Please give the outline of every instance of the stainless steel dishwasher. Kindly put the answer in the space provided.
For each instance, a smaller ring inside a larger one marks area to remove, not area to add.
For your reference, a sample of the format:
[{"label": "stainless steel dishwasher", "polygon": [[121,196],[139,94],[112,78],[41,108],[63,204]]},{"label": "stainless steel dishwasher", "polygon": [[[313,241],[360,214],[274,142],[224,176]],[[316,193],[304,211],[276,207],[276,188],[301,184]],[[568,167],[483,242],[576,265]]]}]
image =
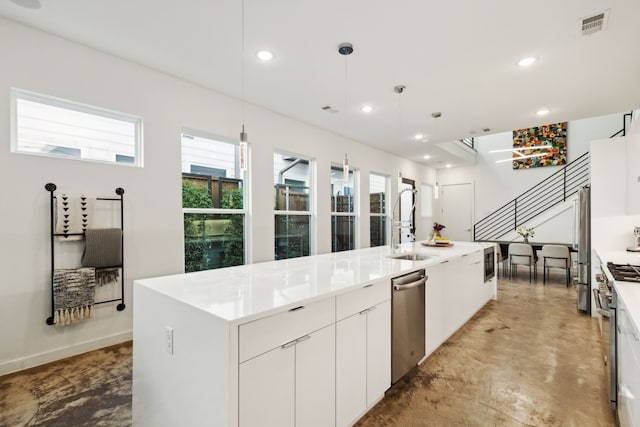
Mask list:
[{"label": "stainless steel dishwasher", "polygon": [[424,357],[425,353],[425,285],[427,278],[424,269],[391,279],[392,289],[392,383],[396,383],[400,379]]}]

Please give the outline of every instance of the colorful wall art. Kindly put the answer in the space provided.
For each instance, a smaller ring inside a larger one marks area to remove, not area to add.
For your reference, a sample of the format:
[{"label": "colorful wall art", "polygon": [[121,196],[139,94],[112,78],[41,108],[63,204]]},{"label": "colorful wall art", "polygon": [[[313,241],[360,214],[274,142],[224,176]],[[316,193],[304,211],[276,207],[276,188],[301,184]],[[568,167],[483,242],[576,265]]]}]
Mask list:
[{"label": "colorful wall art", "polygon": [[536,167],[565,165],[567,162],[567,122],[562,122],[535,127],[517,130],[513,130],[513,169],[527,169]]}]

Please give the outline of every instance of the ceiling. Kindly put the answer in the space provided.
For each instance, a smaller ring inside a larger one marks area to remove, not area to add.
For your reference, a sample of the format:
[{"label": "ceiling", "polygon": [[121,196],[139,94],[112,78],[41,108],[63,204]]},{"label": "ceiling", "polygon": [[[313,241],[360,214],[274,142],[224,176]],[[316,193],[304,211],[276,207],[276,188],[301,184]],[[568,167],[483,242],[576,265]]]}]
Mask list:
[{"label": "ceiling", "polygon": [[[361,142],[437,168],[449,163],[460,165],[462,161],[440,145],[462,138],[625,111],[640,107],[640,24],[640,0],[556,0],[516,1],[512,0],[439,2],[411,0],[244,0],[244,14],[241,0],[41,0],[41,9],[24,8],[8,0],[0,0],[0,15],[184,79],[238,98],[242,98],[244,64],[244,99],[249,102]],[[580,31],[581,18],[610,9],[605,30],[585,37]],[[261,49],[271,50],[276,57],[268,63],[261,62],[254,54]],[[353,43],[354,53],[346,58],[336,51],[343,41]],[[532,55],[538,60],[525,70],[517,66],[517,60]],[[365,102],[374,106],[373,112],[364,115],[359,109]],[[394,92],[393,87],[401,84],[407,87],[401,95]],[[414,134],[423,133],[428,142],[415,141]],[[541,118],[535,113],[544,107],[551,112]],[[339,112],[322,111],[328,104]],[[432,112],[442,112],[441,118],[432,118]],[[245,119],[249,135],[252,123]],[[13,0],[18,3],[36,0]]]}]

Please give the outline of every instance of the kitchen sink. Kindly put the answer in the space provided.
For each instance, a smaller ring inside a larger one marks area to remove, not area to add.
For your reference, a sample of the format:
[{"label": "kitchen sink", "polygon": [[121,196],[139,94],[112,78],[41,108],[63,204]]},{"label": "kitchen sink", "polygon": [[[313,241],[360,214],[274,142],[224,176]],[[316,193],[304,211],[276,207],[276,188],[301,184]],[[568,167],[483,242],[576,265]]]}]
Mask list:
[{"label": "kitchen sink", "polygon": [[429,259],[431,257],[416,253],[402,253],[404,254],[399,254],[391,255],[387,256],[390,258],[403,260],[418,261]]}]

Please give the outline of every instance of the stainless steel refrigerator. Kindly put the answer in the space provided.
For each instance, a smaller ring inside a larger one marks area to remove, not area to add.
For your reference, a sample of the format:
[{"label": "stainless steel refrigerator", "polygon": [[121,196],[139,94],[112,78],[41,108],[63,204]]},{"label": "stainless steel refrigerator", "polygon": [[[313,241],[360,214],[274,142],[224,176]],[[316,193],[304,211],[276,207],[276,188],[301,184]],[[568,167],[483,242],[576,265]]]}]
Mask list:
[{"label": "stainless steel refrigerator", "polygon": [[590,218],[590,186],[585,186],[579,190],[578,236],[578,260],[577,295],[577,309],[591,315],[591,241]]}]

